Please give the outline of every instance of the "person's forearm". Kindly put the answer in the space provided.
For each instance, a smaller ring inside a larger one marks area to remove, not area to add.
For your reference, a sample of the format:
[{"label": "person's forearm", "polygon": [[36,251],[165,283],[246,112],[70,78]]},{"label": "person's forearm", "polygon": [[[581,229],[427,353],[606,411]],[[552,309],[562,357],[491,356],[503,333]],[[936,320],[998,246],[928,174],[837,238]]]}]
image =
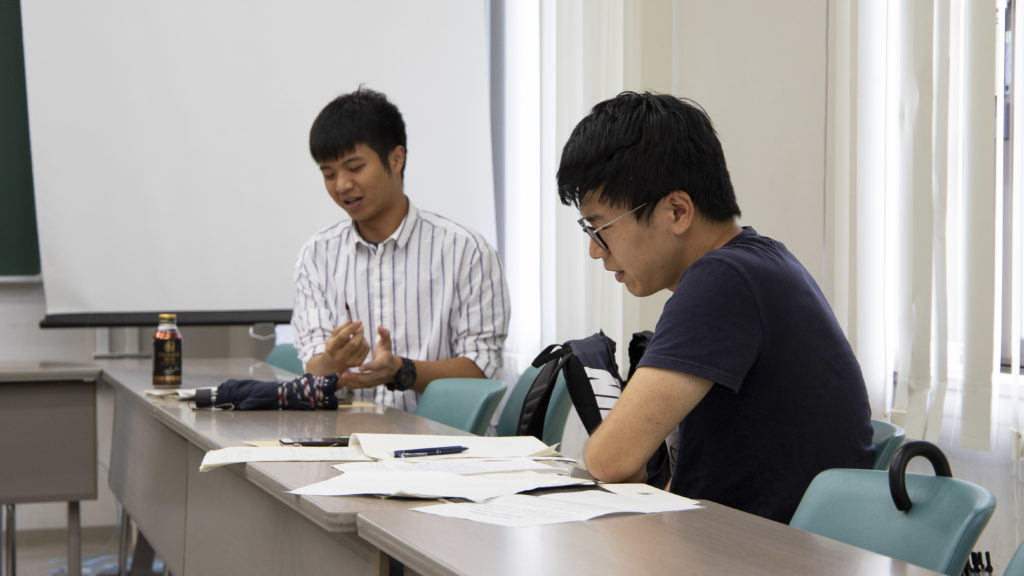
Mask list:
[{"label": "person's forearm", "polygon": [[333,365],[325,354],[316,354],[305,365],[305,372],[318,376],[326,376],[337,373]]},{"label": "person's forearm", "polygon": [[584,461],[588,470],[595,478],[604,482],[616,483],[631,482],[642,482],[646,480],[646,461],[638,460],[633,450],[623,449],[603,441],[600,425],[593,435],[589,438],[585,447]]},{"label": "person's forearm", "polygon": [[417,371],[417,377],[413,389],[419,392],[423,392],[429,383],[436,379],[457,377],[468,378],[486,378],[483,372],[470,358],[459,357],[438,361],[418,361],[414,359]]}]

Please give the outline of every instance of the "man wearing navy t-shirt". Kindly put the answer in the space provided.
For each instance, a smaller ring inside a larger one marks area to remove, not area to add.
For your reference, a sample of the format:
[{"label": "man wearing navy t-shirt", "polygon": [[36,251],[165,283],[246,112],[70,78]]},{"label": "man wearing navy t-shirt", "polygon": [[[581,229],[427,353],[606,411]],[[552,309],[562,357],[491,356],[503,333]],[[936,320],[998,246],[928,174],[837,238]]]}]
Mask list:
[{"label": "man wearing navy t-shirt", "polygon": [[563,150],[557,177],[561,202],[580,208],[580,224],[591,239],[589,250],[635,296],[647,296],[666,288],[672,292],[640,364],[615,407],[588,441],[584,458],[594,477],[609,482],[642,481],[647,460],[674,429],[679,428],[679,451],[670,491],[692,498],[710,500],[788,524],[809,482],[820,471],[833,467],[871,468],[873,457],[869,402],[859,364],[830,307],[813,278],[783,244],[737,223],[740,213],[720,143],[708,116],[697,104],[668,95],[625,93],[599,104],[577,125]]}]

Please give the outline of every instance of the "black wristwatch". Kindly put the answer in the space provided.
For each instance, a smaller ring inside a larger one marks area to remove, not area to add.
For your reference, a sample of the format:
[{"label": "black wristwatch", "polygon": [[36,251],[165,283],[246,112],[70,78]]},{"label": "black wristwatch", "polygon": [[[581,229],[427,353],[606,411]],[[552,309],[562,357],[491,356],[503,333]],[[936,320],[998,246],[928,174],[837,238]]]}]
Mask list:
[{"label": "black wristwatch", "polygon": [[416,379],[416,367],[414,361],[401,356],[402,364],[391,383],[386,385],[388,390],[403,391],[411,389]]}]

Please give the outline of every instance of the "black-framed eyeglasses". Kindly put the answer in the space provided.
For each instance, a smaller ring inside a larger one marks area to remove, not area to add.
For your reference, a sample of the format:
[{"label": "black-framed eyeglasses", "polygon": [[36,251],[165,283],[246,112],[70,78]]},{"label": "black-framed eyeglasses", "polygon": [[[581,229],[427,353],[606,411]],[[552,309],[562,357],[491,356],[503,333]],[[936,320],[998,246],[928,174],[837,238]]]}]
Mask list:
[{"label": "black-framed eyeglasses", "polygon": [[646,202],[596,228],[592,227],[587,223],[585,218],[580,218],[578,222],[584,232],[603,250],[608,251],[609,249],[607,245],[600,236],[599,232],[609,227],[619,220],[643,208],[647,204]]}]

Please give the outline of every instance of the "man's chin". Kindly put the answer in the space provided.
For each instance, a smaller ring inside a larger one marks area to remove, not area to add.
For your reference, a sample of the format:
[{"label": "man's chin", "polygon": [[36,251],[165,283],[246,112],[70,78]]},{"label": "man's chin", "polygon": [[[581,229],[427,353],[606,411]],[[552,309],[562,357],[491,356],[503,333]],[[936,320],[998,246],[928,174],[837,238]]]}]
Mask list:
[{"label": "man's chin", "polygon": [[633,296],[642,298],[653,295],[657,290],[652,290],[639,286],[632,282],[628,283],[623,283],[627,291]]}]

